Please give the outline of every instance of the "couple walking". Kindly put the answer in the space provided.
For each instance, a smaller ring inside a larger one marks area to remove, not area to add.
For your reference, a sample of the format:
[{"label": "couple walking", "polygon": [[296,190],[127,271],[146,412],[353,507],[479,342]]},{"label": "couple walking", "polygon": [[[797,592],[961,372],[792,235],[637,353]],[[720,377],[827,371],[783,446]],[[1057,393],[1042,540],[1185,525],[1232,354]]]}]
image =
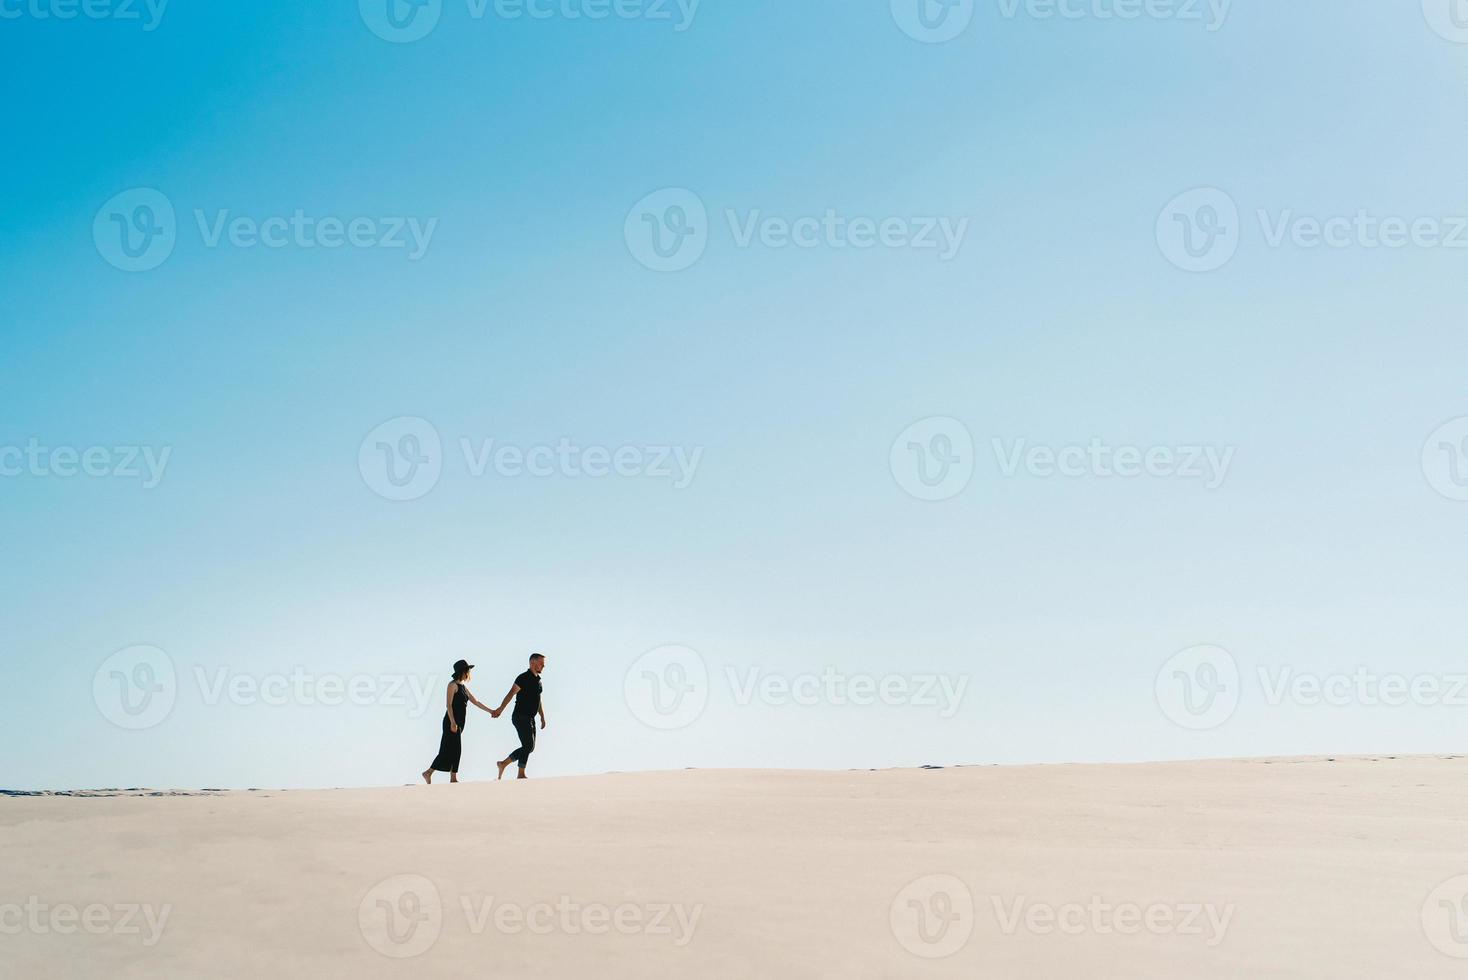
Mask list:
[{"label": "couple walking", "polygon": [[462,733],[467,720],[467,707],[470,703],[498,718],[513,698],[515,703],[511,718],[520,741],[520,747],[498,763],[498,778],[503,778],[504,771],[513,762],[518,763],[518,779],[525,779],[529,756],[535,750],[536,738],[535,722],[538,715],[541,730],[546,724],[542,700],[542,684],[540,677],[545,665],[545,656],[536,653],[529,658],[529,669],[517,677],[498,709],[491,709],[472,695],[466,685],[472,677],[473,666],[462,659],[453,666],[453,679],[447,687],[447,710],[443,722],[439,755],[421,775],[425,783],[431,784],[434,771],[451,773],[451,782],[457,783],[462,751]]}]

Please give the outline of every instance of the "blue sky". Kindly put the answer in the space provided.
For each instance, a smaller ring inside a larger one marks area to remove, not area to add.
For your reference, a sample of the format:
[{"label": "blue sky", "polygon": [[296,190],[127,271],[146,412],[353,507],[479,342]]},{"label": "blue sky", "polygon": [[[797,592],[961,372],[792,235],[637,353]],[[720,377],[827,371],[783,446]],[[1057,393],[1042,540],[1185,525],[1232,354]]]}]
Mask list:
[{"label": "blue sky", "polygon": [[[109,476],[66,476],[64,458],[0,477],[5,725],[19,750],[0,763],[0,787],[385,785],[411,779],[437,748],[437,710],[393,694],[441,684],[459,656],[478,662],[475,693],[496,700],[532,649],[546,651],[550,726],[535,764],[543,775],[691,766],[842,767],[1456,749],[1466,706],[1447,696],[1383,706],[1354,683],[1340,705],[1268,696],[1282,677],[1400,676],[1456,683],[1468,513],[1450,466],[1468,404],[1459,282],[1468,251],[1442,244],[1379,248],[1356,216],[1430,229],[1449,242],[1468,206],[1462,114],[1468,50],[1435,5],[1233,2],[1216,31],[1189,17],[1117,19],[1112,2],[1070,3],[1071,18],[991,0],[944,44],[908,36],[888,2],[700,3],[694,13],[572,19],[587,0],[560,0],[518,20],[444,0],[435,29],[407,44],[374,35],[371,4],[168,4],[157,21],[44,17],[56,0],[7,1],[0,35],[6,102],[0,310],[8,372],[0,397],[0,449],[105,449]],[[1217,486],[1189,475],[1048,475],[1042,461],[1006,476],[1004,457],[1092,443],[1186,457],[1192,447],[1231,453]],[[1238,668],[1235,712],[1201,731],[1179,723],[1154,687],[1174,653],[1222,646]],[[961,705],[850,703],[825,689],[808,705],[769,692],[741,698],[750,677],[796,682],[829,670],[850,679],[965,679]],[[672,273],[642,265],[638,203],[670,188],[704,209],[698,259]],[[967,482],[920,501],[902,464],[908,427],[937,417],[940,432],[966,434]],[[165,716],[136,731],[108,700],[115,653],[141,646],[176,679]],[[627,450],[631,476],[517,475],[512,464],[472,472],[487,439],[492,447]],[[173,250],[147,271],[124,271],[106,230],[134,216],[140,188],[158,192],[173,211]],[[1179,268],[1172,201],[1198,188],[1239,215],[1203,273]],[[702,711],[664,731],[629,690],[665,671],[665,646],[696,650]],[[780,225],[832,214],[922,238],[924,227],[964,228],[956,253],[818,234],[813,247],[777,246]],[[385,500],[375,430],[394,451],[405,432],[437,435],[432,488],[411,500]],[[267,704],[250,687],[301,674],[362,685],[361,704],[294,692]],[[466,736],[468,779],[514,744],[508,725],[476,716]],[[427,236],[422,249],[319,244],[321,220],[361,221],[365,242]],[[316,229],[275,248],[249,244],[251,227],[298,216]],[[168,457],[157,484],[121,474],[129,447]],[[686,487],[657,472],[675,448],[698,458]],[[1342,247],[1299,244],[1335,217]]]}]

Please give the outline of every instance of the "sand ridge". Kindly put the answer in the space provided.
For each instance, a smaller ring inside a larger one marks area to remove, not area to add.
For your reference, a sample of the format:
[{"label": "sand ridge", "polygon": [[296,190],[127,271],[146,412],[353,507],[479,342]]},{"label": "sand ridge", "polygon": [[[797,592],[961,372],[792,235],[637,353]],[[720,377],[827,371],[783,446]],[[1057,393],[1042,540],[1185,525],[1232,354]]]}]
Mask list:
[{"label": "sand ridge", "polygon": [[1,946],[22,977],[244,977],[264,970],[322,977],[490,976],[735,977],[1276,977],[1462,977],[1468,953],[1468,824],[1468,764],[1462,758],[1371,757],[833,772],[699,770],[358,790],[201,792],[131,790],[0,798],[0,837],[11,867],[0,903]]}]

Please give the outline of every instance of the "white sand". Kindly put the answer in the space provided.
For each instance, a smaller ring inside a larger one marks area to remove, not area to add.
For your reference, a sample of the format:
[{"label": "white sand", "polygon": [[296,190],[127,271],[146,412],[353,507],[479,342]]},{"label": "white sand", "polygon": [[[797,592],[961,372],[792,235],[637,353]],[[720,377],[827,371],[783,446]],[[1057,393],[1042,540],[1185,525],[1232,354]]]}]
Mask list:
[{"label": "white sand", "polygon": [[0,798],[0,977],[364,978],[387,977],[870,978],[1431,978],[1468,976],[1468,914],[1460,948],[1446,906],[1468,895],[1468,880],[1433,889],[1468,870],[1468,762],[1456,759],[1342,759],[822,773],[698,771],[355,791],[236,793],[206,796]]}]

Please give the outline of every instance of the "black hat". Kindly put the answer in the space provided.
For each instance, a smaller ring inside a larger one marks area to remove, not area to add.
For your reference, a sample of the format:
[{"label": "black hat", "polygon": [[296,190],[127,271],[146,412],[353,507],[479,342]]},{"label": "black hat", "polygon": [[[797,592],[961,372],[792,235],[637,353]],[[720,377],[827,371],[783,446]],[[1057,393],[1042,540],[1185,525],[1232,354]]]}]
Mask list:
[{"label": "black hat", "polygon": [[454,664],[454,677],[457,678],[474,669],[474,665],[469,664],[467,661],[461,659]]}]

